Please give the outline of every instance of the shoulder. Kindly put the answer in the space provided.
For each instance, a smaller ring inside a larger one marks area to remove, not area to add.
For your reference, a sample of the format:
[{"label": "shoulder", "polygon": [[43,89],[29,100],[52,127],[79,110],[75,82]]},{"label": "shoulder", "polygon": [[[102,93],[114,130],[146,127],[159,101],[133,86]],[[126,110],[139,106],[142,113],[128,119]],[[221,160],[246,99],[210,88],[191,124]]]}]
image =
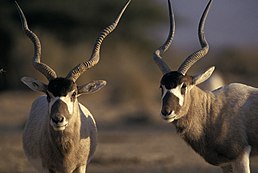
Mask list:
[{"label": "shoulder", "polygon": [[219,88],[211,92],[216,93],[226,93],[224,94],[229,93],[244,93],[242,94],[247,93],[258,92],[258,88],[257,88],[243,84],[239,83],[233,83],[226,85]]},{"label": "shoulder", "polygon": [[96,124],[95,120],[93,116],[90,112],[85,106],[80,103],[79,102],[79,107],[81,112],[86,118],[91,120],[94,124]]},{"label": "shoulder", "polygon": [[45,96],[40,96],[36,98],[32,104],[32,107],[36,107],[41,106],[42,107],[47,105],[47,97]]},{"label": "shoulder", "polygon": [[230,104],[233,106],[239,105],[243,105],[245,103],[249,100],[253,100],[253,96],[256,99],[258,96],[258,89],[244,84],[238,83],[232,83],[228,85],[226,85],[212,92],[216,97],[217,98],[219,98],[219,100],[223,100],[229,104]]},{"label": "shoulder", "polygon": [[40,97],[36,98],[32,104],[30,113],[33,114],[42,114],[40,115],[47,113],[48,108],[48,104],[46,96],[38,96]]}]

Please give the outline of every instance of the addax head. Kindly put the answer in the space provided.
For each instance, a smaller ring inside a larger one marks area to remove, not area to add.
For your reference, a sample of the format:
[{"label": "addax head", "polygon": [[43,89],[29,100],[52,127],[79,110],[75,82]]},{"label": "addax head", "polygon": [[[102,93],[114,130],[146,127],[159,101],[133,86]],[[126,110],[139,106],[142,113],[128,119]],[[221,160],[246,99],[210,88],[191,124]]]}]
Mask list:
[{"label": "addax head", "polygon": [[161,54],[167,50],[171,44],[174,36],[175,30],[175,22],[173,10],[171,6],[170,0],[168,0],[169,7],[170,25],[170,31],[167,39],[165,43],[158,49],[154,52],[153,57],[154,60],[159,67],[163,74],[163,76],[160,82],[160,87],[162,91],[162,101],[161,116],[165,121],[171,122],[184,116],[187,112],[190,101],[190,91],[194,86],[199,84],[203,82],[209,78],[212,74],[215,68],[213,67],[210,68],[205,72],[195,76],[190,76],[186,74],[192,65],[198,61],[205,56],[208,52],[209,46],[205,38],[204,33],[204,26],[205,22],[212,0],[210,0],[204,11],[200,21],[198,30],[199,40],[202,47],[201,49],[195,52],[185,59],[185,60],[176,71],[172,71],[169,67],[163,60]]},{"label": "addax head", "polygon": [[23,77],[21,81],[33,90],[43,92],[47,95],[47,99],[49,107],[50,123],[54,130],[64,130],[74,116],[74,112],[78,109],[78,102],[77,97],[83,94],[87,94],[95,92],[99,90],[106,85],[106,82],[102,80],[93,81],[89,83],[82,85],[77,85],[76,80],[86,71],[97,64],[100,58],[100,51],[101,45],[103,41],[117,26],[122,15],[129,4],[131,0],[128,0],[126,4],[121,11],[115,20],[112,24],[103,29],[96,41],[90,58],[88,61],[81,63],[76,66],[68,73],[66,77],[57,77],[55,71],[47,65],[41,62],[41,46],[39,38],[29,28],[24,14],[16,1],[16,5],[21,19],[23,29],[28,38],[33,42],[35,53],[34,51],[33,64],[34,68],[40,72],[48,79],[49,83],[45,84],[39,80],[29,77]]},{"label": "addax head", "polygon": [[44,84],[44,83],[36,79],[29,77],[24,77],[20,80],[25,84],[34,91],[39,91],[45,93],[47,96],[48,107],[48,111],[50,118],[50,123],[54,130],[64,130],[67,126],[69,122],[76,118],[76,113],[78,110],[78,102],[77,98],[82,94],[88,94],[96,92],[106,85],[106,82],[102,80],[93,81],[83,85],[78,86],[73,80],[65,78],[57,78],[50,80],[48,84]]}]

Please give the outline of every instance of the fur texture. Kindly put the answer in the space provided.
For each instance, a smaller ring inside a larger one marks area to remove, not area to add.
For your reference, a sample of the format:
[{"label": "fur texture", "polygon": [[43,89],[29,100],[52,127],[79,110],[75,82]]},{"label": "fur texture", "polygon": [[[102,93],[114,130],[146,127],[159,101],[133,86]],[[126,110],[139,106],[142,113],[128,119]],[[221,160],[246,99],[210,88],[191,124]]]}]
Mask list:
[{"label": "fur texture", "polygon": [[[223,172],[228,172],[235,167],[235,172],[241,168],[237,169],[238,166],[245,163],[243,172],[249,172],[245,169],[249,168],[249,154],[253,155],[257,155],[258,143],[258,89],[241,84],[234,83],[211,92],[205,92],[194,85],[185,96],[185,100],[183,106],[178,114],[180,118],[174,121],[174,123],[178,132],[187,143],[209,163],[215,165],[223,167]],[[229,169],[225,169],[225,165],[229,165]]]},{"label": "fur texture", "polygon": [[87,163],[91,160],[96,147],[96,139],[97,131],[95,121],[90,113],[82,104],[78,104],[77,108],[75,105],[74,119],[70,121],[68,126],[62,131],[55,131],[50,125],[50,118],[48,114],[48,104],[46,96],[41,96],[35,100],[33,104],[31,109],[29,118],[26,124],[23,136],[23,146],[27,157],[40,172],[46,171],[51,172],[55,172],[70,173],[82,167],[86,167]]}]

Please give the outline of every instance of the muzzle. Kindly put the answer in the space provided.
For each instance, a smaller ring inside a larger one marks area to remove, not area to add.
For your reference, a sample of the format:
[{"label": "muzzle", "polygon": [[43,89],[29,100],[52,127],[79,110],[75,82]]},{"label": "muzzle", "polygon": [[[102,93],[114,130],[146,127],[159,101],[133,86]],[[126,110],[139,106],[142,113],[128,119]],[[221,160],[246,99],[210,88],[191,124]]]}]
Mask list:
[{"label": "muzzle", "polygon": [[172,93],[168,92],[167,92],[164,97],[163,96],[162,102],[161,117],[165,120],[171,122],[175,119],[176,119],[176,113],[180,108],[179,102],[179,98],[173,95]]},{"label": "muzzle", "polygon": [[53,130],[59,131],[64,130],[68,124],[68,123],[67,119],[65,115],[69,115],[68,109],[66,103],[65,104],[62,100],[58,99],[52,106],[50,116],[50,125],[55,129]]}]

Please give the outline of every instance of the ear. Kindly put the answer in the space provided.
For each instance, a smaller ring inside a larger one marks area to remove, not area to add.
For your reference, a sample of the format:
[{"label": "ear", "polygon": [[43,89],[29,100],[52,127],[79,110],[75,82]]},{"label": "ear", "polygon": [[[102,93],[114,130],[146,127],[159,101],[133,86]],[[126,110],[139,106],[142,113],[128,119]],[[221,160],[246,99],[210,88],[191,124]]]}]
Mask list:
[{"label": "ear", "polygon": [[24,77],[20,80],[31,89],[34,91],[38,91],[43,92],[45,93],[47,89],[47,85],[36,79],[29,77]]},{"label": "ear", "polygon": [[81,86],[78,86],[78,92],[79,96],[81,94],[87,94],[96,92],[102,88],[107,84],[107,82],[103,80],[96,80],[98,81],[93,81],[89,83],[85,84]]},{"label": "ear", "polygon": [[205,81],[211,76],[215,69],[215,68],[213,65],[212,67],[205,71],[205,72],[193,77],[193,85],[197,85]]}]

